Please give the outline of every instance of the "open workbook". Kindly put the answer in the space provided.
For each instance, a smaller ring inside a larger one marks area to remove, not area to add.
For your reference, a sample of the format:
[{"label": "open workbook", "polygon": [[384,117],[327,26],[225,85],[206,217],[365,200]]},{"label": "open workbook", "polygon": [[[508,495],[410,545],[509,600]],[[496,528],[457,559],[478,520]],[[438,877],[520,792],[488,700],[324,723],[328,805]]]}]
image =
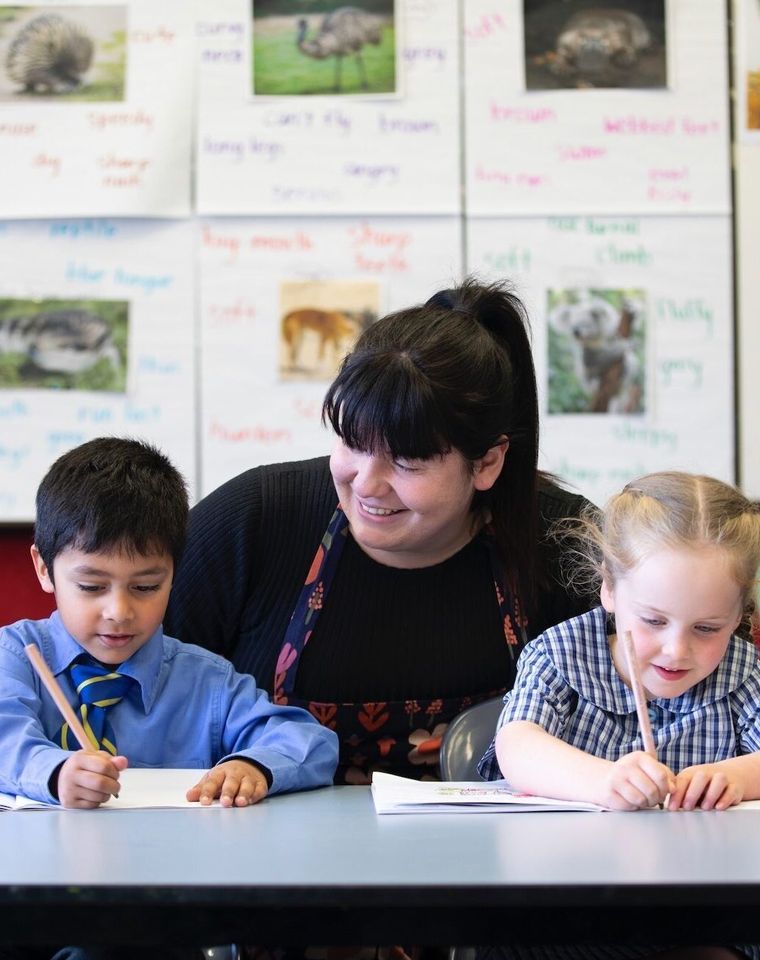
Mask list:
[{"label": "open workbook", "polygon": [[[198,803],[191,803],[185,799],[186,791],[198,782],[206,771],[202,769],[153,769],[129,768],[120,774],[121,790],[119,796],[114,797],[96,809],[101,810],[117,810],[171,808],[222,809],[217,800],[211,806],[202,806]],[[0,810],[61,810],[59,805],[47,804],[20,796],[16,796],[0,793]]]},{"label": "open workbook", "polygon": [[511,789],[505,780],[466,782],[455,782],[419,781],[376,771],[373,775],[371,790],[376,812],[382,814],[447,812],[508,812],[567,811],[601,811],[605,808],[589,802],[561,800],[518,793]]},{"label": "open workbook", "polygon": [[[586,801],[562,800],[514,792],[504,780],[463,782],[418,781],[376,771],[373,775],[371,790],[376,812],[380,814],[436,813],[495,813],[566,811],[584,811],[601,812],[609,809]],[[750,800],[730,807],[726,812],[735,811],[760,810],[760,800]]]}]

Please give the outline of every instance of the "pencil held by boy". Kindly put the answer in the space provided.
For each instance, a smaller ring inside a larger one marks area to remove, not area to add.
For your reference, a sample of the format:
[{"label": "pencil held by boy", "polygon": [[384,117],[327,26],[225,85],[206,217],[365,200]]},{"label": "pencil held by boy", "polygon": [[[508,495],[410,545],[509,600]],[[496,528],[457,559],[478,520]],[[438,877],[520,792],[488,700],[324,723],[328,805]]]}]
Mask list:
[{"label": "pencil held by boy", "polygon": [[[494,741],[479,766],[486,779],[502,775],[518,790],[561,798],[589,800],[616,810],[635,810],[665,803],[668,810],[723,810],[744,800],[760,798],[760,669],[755,645],[734,635],[752,599],[760,555],[760,511],[734,487],[708,477],[673,472],[648,475],[630,483],[604,507],[563,531],[574,539],[575,579],[587,585],[590,573],[599,585],[601,607],[552,628],[528,644],[519,660],[515,686],[507,696]],[[645,748],[622,642],[628,631],[644,692],[654,744],[654,755]]]},{"label": "pencil held by boy", "polygon": [[[128,766],[199,769],[198,783],[187,793],[187,800],[243,807],[274,793],[331,784],[337,761],[337,736],[300,708],[272,704],[250,675],[238,674],[223,657],[164,635],[161,626],[174,574],[184,546],[188,511],[187,491],[181,475],[158,449],[137,440],[108,437],[92,440],[64,454],[52,466],[39,486],[32,560],[42,589],[55,595],[57,609],[48,620],[22,620],[0,631],[0,791],[72,807],[94,808],[120,792],[119,773]],[[37,647],[92,744],[83,750],[24,651],[29,644]]]}]

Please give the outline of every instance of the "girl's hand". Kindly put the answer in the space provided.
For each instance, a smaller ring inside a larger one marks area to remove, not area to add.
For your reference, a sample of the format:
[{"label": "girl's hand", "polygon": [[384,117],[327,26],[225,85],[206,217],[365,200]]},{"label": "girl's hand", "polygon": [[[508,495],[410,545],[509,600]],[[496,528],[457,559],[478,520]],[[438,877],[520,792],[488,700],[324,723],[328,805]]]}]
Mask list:
[{"label": "girl's hand", "polygon": [[127,758],[122,756],[113,757],[105,751],[91,752],[80,750],[73,753],[60,767],[57,784],[58,798],[63,807],[88,809],[96,807],[105,802],[112,796],[118,796],[120,788],[119,779],[119,772],[128,766]]},{"label": "girl's hand", "polygon": [[610,765],[606,786],[606,795],[599,802],[614,810],[635,810],[651,807],[663,802],[668,794],[675,789],[676,779],[670,769],[650,755],[642,751],[636,751],[625,756]]},{"label": "girl's hand", "polygon": [[734,776],[725,764],[714,763],[696,765],[685,768],[677,775],[675,788],[671,793],[668,805],[668,810],[691,810],[695,809],[708,810],[724,810],[742,801],[744,794],[744,787],[741,779]]},{"label": "girl's hand", "polygon": [[214,799],[218,797],[221,805],[229,807],[233,806],[244,807],[262,800],[268,794],[268,782],[261,770],[253,764],[242,760],[231,760],[219,764],[207,772],[200,781],[187,792],[186,799],[192,802],[199,802],[203,805],[210,805]]}]

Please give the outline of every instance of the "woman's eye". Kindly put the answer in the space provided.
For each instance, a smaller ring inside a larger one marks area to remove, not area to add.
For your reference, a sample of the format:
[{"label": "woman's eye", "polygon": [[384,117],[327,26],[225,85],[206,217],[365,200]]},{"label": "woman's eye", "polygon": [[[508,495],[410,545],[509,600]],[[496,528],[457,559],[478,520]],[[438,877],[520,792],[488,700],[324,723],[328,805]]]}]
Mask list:
[{"label": "woman's eye", "polygon": [[395,460],[394,465],[399,469],[405,472],[411,473],[419,471],[419,466],[413,462]]}]

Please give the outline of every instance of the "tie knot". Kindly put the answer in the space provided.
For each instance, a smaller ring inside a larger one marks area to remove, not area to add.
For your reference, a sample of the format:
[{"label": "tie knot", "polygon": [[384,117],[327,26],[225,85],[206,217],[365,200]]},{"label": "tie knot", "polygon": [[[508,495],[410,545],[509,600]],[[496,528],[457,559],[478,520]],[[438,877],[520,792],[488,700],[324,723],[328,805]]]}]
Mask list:
[{"label": "tie knot", "polygon": [[124,697],[134,681],[132,678],[119,673],[93,660],[89,659],[83,662],[73,662],[70,669],[72,678],[81,702],[102,707],[112,706]]}]

